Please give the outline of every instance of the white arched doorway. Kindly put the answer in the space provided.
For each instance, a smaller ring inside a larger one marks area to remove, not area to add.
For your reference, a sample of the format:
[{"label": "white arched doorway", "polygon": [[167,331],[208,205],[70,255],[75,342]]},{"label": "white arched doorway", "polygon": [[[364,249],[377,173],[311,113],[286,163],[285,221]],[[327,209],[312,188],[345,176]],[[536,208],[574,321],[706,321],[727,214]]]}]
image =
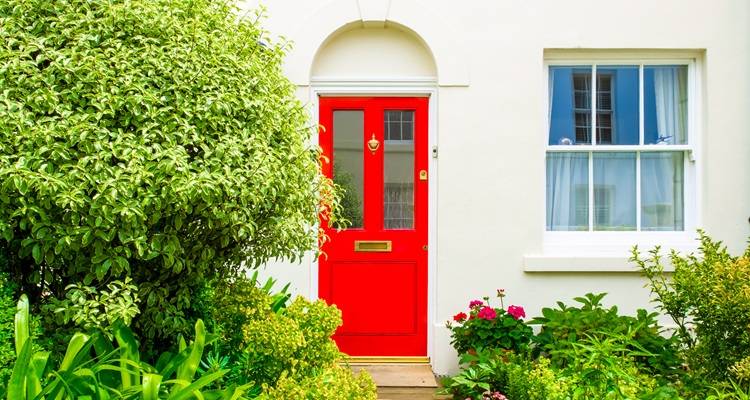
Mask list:
[{"label": "white arched doorway", "polygon": [[416,33],[398,23],[365,24],[354,22],[337,29],[324,40],[315,54],[310,70],[310,93],[316,116],[322,126],[319,141],[327,158],[332,160],[325,172],[341,185],[347,185],[349,196],[347,204],[354,204],[346,214],[355,224],[343,232],[329,231],[332,240],[324,249],[327,255],[313,267],[316,294],[342,309],[344,324],[335,337],[341,349],[352,356],[371,357],[406,357],[413,361],[428,360],[434,336],[435,275],[436,211],[429,204],[435,204],[437,125],[438,68],[430,49]]}]

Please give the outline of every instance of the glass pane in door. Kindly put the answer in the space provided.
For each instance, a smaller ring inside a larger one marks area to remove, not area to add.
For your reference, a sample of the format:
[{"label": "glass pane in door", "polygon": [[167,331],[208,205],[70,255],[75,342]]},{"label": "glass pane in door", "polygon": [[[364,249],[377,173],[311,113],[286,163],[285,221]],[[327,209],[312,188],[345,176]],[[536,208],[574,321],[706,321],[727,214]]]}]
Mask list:
[{"label": "glass pane in door", "polygon": [[344,190],[342,201],[343,217],[350,221],[350,228],[363,228],[364,161],[363,157],[364,145],[364,112],[360,110],[341,110],[333,112],[333,181]]},{"label": "glass pane in door", "polygon": [[384,205],[383,218],[384,229],[414,229],[414,111],[389,110],[384,112],[384,193]]}]

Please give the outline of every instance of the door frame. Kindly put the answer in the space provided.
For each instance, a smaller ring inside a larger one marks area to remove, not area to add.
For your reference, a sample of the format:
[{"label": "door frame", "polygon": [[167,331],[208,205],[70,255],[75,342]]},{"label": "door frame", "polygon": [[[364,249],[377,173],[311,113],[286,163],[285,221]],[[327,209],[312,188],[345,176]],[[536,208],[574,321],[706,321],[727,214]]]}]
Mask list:
[{"label": "door frame", "polygon": [[[309,94],[309,103],[312,107],[312,120],[316,126],[319,121],[319,96],[328,97],[382,97],[428,97],[428,179],[428,217],[427,292],[427,357],[432,361],[436,355],[435,340],[435,333],[438,326],[437,317],[437,206],[438,189],[437,184],[438,165],[437,160],[438,138],[438,88],[437,79],[430,77],[374,79],[360,79],[329,77],[314,77],[310,79]],[[319,275],[319,262],[314,258],[311,262],[309,294],[313,300],[318,299]],[[312,137],[313,143],[318,144],[318,134]]]}]

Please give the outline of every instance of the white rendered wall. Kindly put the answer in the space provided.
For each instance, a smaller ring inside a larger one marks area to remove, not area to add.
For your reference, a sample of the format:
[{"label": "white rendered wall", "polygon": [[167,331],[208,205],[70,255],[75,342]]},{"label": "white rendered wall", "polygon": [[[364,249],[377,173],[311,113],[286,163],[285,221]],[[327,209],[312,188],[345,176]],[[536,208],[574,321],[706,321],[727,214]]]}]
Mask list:
[{"label": "white rendered wall", "polygon": [[[525,272],[525,256],[544,255],[546,107],[545,50],[556,49],[611,49],[616,54],[666,55],[666,49],[679,50],[676,55],[697,55],[700,66],[700,151],[696,153],[700,226],[738,253],[750,234],[750,3],[746,0],[636,0],[520,1],[476,0],[471,2],[399,0],[265,1],[269,16],[264,26],[276,35],[282,35],[297,43],[286,63],[287,74],[299,87],[300,100],[310,102],[310,79],[315,69],[348,78],[402,74],[413,77],[432,73],[438,80],[437,140],[439,147],[437,190],[437,227],[436,259],[434,333],[430,351],[434,370],[441,374],[455,371],[455,359],[444,322],[457,312],[464,309],[469,300],[494,293],[496,288],[506,288],[509,303],[522,305],[532,317],[543,307],[589,292],[608,292],[607,302],[628,313],[650,304],[643,280],[635,273],[605,271],[628,257],[622,252],[586,262],[602,272]],[[283,281],[291,281],[297,294],[316,296],[315,265],[310,257],[301,265],[272,264],[266,270]],[[363,29],[348,38],[361,38],[362,48],[352,48],[351,41],[336,43],[334,32],[354,28],[388,29],[398,25],[405,26],[422,40],[429,51],[412,47],[421,42],[394,29],[383,35]],[[396,64],[375,64],[372,54]],[[435,67],[424,63],[424,53],[433,56]],[[576,254],[568,255],[566,263],[577,264]],[[580,265],[591,254],[580,253]],[[315,58],[315,54],[328,54],[325,60]]]}]

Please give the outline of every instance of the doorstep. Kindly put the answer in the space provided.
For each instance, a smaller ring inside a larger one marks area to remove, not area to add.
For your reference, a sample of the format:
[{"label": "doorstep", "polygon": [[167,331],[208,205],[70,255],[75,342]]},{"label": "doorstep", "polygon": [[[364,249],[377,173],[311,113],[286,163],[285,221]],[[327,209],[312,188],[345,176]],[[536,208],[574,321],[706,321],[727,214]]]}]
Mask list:
[{"label": "doorstep", "polygon": [[378,389],[378,400],[423,400],[446,399],[451,397],[436,396],[438,385],[430,365],[426,363],[354,363],[349,365],[354,373],[364,370],[370,374]]}]

